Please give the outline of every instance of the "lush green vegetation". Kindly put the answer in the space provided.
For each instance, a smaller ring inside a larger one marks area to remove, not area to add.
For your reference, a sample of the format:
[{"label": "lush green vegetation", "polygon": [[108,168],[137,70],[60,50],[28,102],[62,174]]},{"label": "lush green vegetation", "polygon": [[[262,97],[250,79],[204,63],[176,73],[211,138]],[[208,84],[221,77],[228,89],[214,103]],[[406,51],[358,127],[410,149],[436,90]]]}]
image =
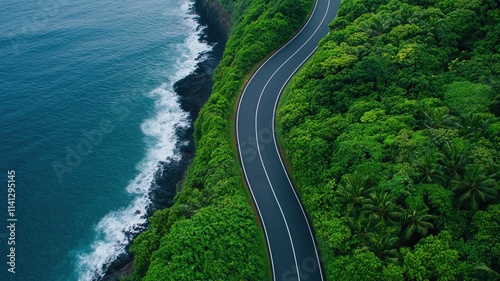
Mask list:
[{"label": "lush green vegetation", "polygon": [[500,5],[497,0],[343,0],[337,19],[331,25],[331,33],[322,40],[318,51],[292,82],[278,113],[278,124],[284,149],[292,166],[295,180],[316,232],[327,275],[330,280],[498,280],[500,270],[500,208],[499,193],[500,171]]},{"label": "lush green vegetation", "polygon": [[215,73],[215,82],[212,95],[201,111],[195,125],[195,135],[196,155],[188,170],[176,196],[174,205],[170,208],[158,211],[151,217],[149,229],[136,238],[131,249],[135,255],[134,262],[135,269],[129,280],[264,280],[268,278],[267,254],[263,238],[246,192],[243,186],[242,176],[237,156],[233,148],[232,117],[237,97],[244,82],[244,76],[257,63],[273,50],[289,39],[305,20],[311,6],[312,0],[277,0],[273,1],[259,0],[246,1],[242,0],[221,0],[224,10],[232,13],[233,27],[221,62]]}]

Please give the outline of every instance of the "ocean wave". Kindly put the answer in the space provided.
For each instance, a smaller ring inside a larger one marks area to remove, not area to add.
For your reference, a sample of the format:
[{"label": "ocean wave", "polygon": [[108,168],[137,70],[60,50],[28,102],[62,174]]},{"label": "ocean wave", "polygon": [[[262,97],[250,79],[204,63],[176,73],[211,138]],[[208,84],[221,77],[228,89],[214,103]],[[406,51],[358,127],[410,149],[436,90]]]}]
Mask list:
[{"label": "ocean wave", "polygon": [[177,140],[176,131],[180,128],[188,128],[190,123],[189,114],[181,109],[178,98],[173,89],[174,83],[192,73],[195,69],[198,63],[206,58],[206,54],[211,48],[207,43],[199,41],[202,30],[196,20],[196,15],[192,13],[192,3],[186,2],[181,7],[182,12],[186,15],[183,20],[190,35],[177,48],[178,59],[175,68],[175,75],[168,77],[166,82],[148,93],[147,96],[155,100],[155,115],[144,121],[140,128],[144,134],[148,149],[144,158],[137,166],[139,173],[126,188],[127,192],[134,194],[134,199],[128,207],[112,212],[102,218],[95,228],[96,237],[90,247],[90,251],[78,255],[77,268],[78,266],[79,280],[85,281],[90,280],[98,280],[103,277],[109,265],[125,252],[133,237],[143,230],[147,220],[146,213],[151,201],[148,194],[154,183],[156,171],[160,162],[166,163],[180,160],[181,155],[176,149]]}]

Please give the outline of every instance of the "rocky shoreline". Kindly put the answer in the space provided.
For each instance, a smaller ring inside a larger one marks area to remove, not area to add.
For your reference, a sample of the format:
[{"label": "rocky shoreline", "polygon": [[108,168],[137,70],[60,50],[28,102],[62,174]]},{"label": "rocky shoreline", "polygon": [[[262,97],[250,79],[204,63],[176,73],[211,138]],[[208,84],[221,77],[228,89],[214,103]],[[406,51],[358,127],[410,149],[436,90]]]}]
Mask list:
[{"label": "rocky shoreline", "polygon": [[[197,20],[203,30],[200,40],[206,41],[209,45],[213,46],[212,50],[205,54],[206,59],[198,63],[196,70],[192,73],[174,84],[174,90],[179,96],[179,101],[183,110],[190,113],[190,127],[186,129],[180,129],[176,132],[178,137],[177,148],[182,156],[181,161],[170,161],[158,164],[158,170],[156,174],[156,179],[150,192],[152,203],[148,208],[148,217],[156,210],[172,206],[177,189],[189,164],[195,155],[195,149],[193,141],[194,122],[201,108],[209,98],[213,84],[213,72],[221,60],[228,34],[230,21],[228,16],[223,12],[217,0],[194,0],[192,12],[198,15]],[[120,256],[108,267],[102,281],[118,281],[121,276],[129,276],[133,270],[133,254],[128,252]]]}]

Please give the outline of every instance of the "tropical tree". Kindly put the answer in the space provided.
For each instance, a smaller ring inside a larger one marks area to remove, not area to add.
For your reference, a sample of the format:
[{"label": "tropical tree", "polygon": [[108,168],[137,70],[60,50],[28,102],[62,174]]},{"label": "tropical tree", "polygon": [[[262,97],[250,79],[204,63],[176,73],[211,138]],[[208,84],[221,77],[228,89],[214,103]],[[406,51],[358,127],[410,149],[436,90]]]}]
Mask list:
[{"label": "tropical tree", "polygon": [[482,270],[486,272],[491,276],[492,276],[493,280],[499,280],[500,278],[500,273],[492,269],[485,264],[483,263],[484,264],[480,264],[476,266],[475,265],[475,269],[477,269]]},{"label": "tropical tree", "polygon": [[444,167],[445,175],[450,179],[456,181],[460,179],[464,172],[465,167],[470,161],[468,146],[462,142],[458,141],[454,141],[452,142],[447,142],[443,145],[442,152],[440,155],[440,164]]},{"label": "tropical tree", "polygon": [[463,120],[463,125],[464,125],[462,129],[465,135],[471,138],[475,138],[476,140],[482,137],[488,137],[488,129],[489,125],[493,123],[495,120],[493,116],[489,114],[475,113],[470,113],[465,116]]},{"label": "tropical tree", "polygon": [[401,7],[393,21],[399,25],[409,24],[414,23],[417,19],[418,15],[413,7],[409,5],[405,5]]},{"label": "tropical tree", "polygon": [[432,129],[444,128],[449,129],[454,129],[460,127],[459,119],[449,113],[449,109],[446,107],[436,107],[424,112],[424,116],[423,125],[425,128]]},{"label": "tropical tree", "polygon": [[387,263],[399,263],[401,257],[398,251],[399,243],[398,245],[399,240],[396,236],[389,233],[368,233],[365,237],[364,245],[364,249],[368,250],[374,253],[378,258]]},{"label": "tropical tree", "polygon": [[438,164],[439,154],[428,150],[420,157],[415,159],[413,162],[414,167],[419,177],[417,181],[421,184],[421,183],[426,182],[430,182],[428,183],[434,182],[443,177],[443,167]]},{"label": "tropical tree", "polygon": [[[497,234],[500,232],[500,204],[490,204],[487,209],[478,211],[474,215],[471,224],[473,226],[472,230],[474,231],[473,238],[478,244],[478,249],[480,259],[477,259],[476,264],[485,264],[492,270],[500,273],[500,235]],[[482,269],[487,270],[484,266]]]},{"label": "tropical tree", "polygon": [[461,268],[459,258],[459,252],[451,247],[452,237],[448,232],[442,231],[436,236],[430,235],[420,240],[412,250],[405,247],[400,249],[404,262],[403,267],[406,276],[406,280],[445,280],[447,281],[458,280],[457,277],[462,269]]},{"label": "tropical tree", "polygon": [[402,208],[396,203],[396,196],[391,194],[387,192],[383,192],[376,193],[372,193],[369,198],[366,202],[363,208],[366,215],[376,220],[379,224],[384,226],[388,225],[393,224],[404,217],[404,212]]},{"label": "tropical tree", "polygon": [[347,217],[347,224],[350,228],[353,233],[353,236],[363,239],[370,233],[376,233],[382,231],[383,227],[385,229],[386,227],[379,224],[379,222],[374,219],[370,216],[364,217],[366,216],[361,216],[357,217]]},{"label": "tropical tree", "polygon": [[389,18],[385,16],[379,15],[381,14],[375,14],[377,15],[373,15],[371,20],[369,21],[365,21],[362,25],[360,29],[362,31],[367,33],[370,37],[374,37],[388,32],[391,28],[391,26],[392,20]]},{"label": "tropical tree", "polygon": [[453,182],[453,186],[456,193],[459,197],[459,203],[468,209],[473,210],[477,210],[482,205],[497,198],[498,194],[498,183],[490,175],[486,174],[485,170],[481,165],[471,164],[466,166],[464,176],[462,180]]},{"label": "tropical tree", "polygon": [[352,254],[336,256],[330,260],[332,261],[325,265],[330,280],[349,281],[347,280],[366,281],[381,281],[380,271],[383,269],[383,262],[375,256],[371,251],[365,250],[355,249]]},{"label": "tropical tree", "polygon": [[367,187],[368,176],[363,176],[357,171],[352,174],[344,175],[343,180],[343,184],[341,183],[335,193],[338,201],[344,205],[347,215],[354,217],[358,215],[365,202],[368,200],[369,195],[373,188],[368,186]]},{"label": "tropical tree", "polygon": [[445,30],[444,19],[440,18],[431,17],[424,22],[425,29],[427,33],[428,38],[432,38],[438,42],[440,41],[440,39],[445,32]]},{"label": "tropical tree", "polygon": [[434,225],[430,222],[433,218],[433,216],[428,214],[429,208],[418,208],[412,205],[410,205],[408,209],[405,210],[405,227],[402,233],[405,240],[409,241],[414,234],[416,232],[423,236],[427,235],[428,229],[434,228]]}]

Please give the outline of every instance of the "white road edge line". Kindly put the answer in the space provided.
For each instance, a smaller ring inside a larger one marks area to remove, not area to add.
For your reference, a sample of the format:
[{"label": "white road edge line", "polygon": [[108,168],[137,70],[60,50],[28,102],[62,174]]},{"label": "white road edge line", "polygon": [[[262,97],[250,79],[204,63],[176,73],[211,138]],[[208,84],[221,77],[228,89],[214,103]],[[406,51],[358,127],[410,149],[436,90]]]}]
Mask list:
[{"label": "white road edge line", "polygon": [[[275,128],[276,123],[276,112],[278,104],[285,87],[291,79],[310,57],[315,53],[319,46],[317,46],[308,56],[293,72],[288,78],[281,88],[274,105],[272,121],[272,133],[276,151],[288,181],[294,193],[296,199],[300,207],[307,224],[315,251],[316,259],[318,263],[318,267],[320,271],[321,280],[324,280],[320,261],[319,256],[319,252],[313,235],[311,226],[304,209],[299,199],[293,184],[292,183],[288,174],[280,153],[279,148],[277,144]],[[331,1],[328,1],[328,5],[327,10],[328,11],[330,7]],[[327,13],[325,13],[322,24],[326,18]]]},{"label": "white road edge line", "polygon": [[[257,148],[260,160],[267,179],[284,220],[292,247],[297,273],[298,280],[300,280],[300,272],[295,251],[293,240],[290,232],[285,214],[283,213],[281,205],[275,193],[274,187],[271,182],[261,154],[258,135],[258,114],[262,97],[265,90],[270,82],[286,63],[294,57],[305,45],[309,43],[326,19],[330,6],[331,1],[328,1],[327,8],[321,22],[319,24],[315,30],[305,42],[284,62],[276,70],[271,76],[266,83],[260,94],[257,105],[255,115],[255,128]],[[284,172],[292,189],[306,221],[316,256],[320,272],[321,280],[323,280],[323,276],[317,248],[314,239],[310,225],[304,210],[297,195],[286,170],[284,167],[276,142],[274,120],[275,122],[275,113],[277,102],[285,86],[291,78],[297,71],[314,53],[317,49],[317,46],[298,66],[287,79],[280,90],[273,109],[272,128],[274,144]]]},{"label": "white road edge line", "polygon": [[[274,111],[273,109],[272,130],[273,139],[275,146],[276,152],[278,155],[279,159],[288,181],[294,193],[296,199],[300,207],[307,225],[315,252],[316,258],[320,272],[321,280],[324,280],[318,253],[318,251],[310,225],[304,210],[300,201],[297,195],[294,187],[292,183],[284,166],[277,144],[275,130],[275,117],[276,107],[278,102],[281,95],[281,93],[276,100]],[[296,68],[291,76],[287,80],[283,87],[281,88],[280,93],[282,92],[288,82],[295,73],[300,69],[304,62],[306,62],[314,53],[317,48],[315,48],[313,52],[304,60],[300,66]]]},{"label": "white road edge line", "polygon": [[[272,270],[273,280],[276,280],[276,276],[274,264],[273,260],[273,256],[266,227],[257,201],[254,194],[246,172],[245,165],[243,160],[241,156],[242,154],[239,138],[238,128],[239,120],[239,115],[241,106],[241,102],[243,98],[247,91],[248,86],[259,72],[263,66],[267,64],[272,58],[284,48],[290,44],[297,36],[299,36],[309,23],[311,21],[312,15],[317,11],[318,0],[316,0],[315,5],[311,14],[311,15],[298,33],[276,52],[262,64],[252,76],[246,85],[240,98],[238,104],[237,112],[236,117],[236,132],[237,144],[240,157],[240,162],[242,166],[244,175],[255,205],[257,209],[260,219],[264,229],[264,233],[266,237]],[[257,136],[256,138],[257,142],[258,140]]]}]

